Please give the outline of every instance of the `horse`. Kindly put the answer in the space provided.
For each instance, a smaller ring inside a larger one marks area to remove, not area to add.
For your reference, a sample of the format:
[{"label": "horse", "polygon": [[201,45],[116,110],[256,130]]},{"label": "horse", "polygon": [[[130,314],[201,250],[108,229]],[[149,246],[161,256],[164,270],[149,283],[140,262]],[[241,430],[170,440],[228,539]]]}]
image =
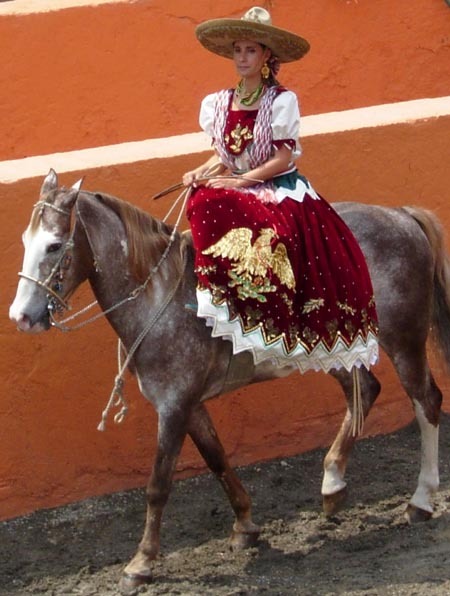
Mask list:
[{"label": "horse", "polygon": [[[127,202],[104,193],[83,191],[78,183],[71,188],[59,187],[57,174],[51,169],[44,181],[23,238],[25,253],[15,298],[10,308],[10,318],[21,331],[32,333],[50,329],[55,310],[66,308],[68,299],[80,284],[87,279],[100,306],[128,355],[127,365],[136,377],[142,394],[153,404],[158,416],[158,437],[156,453],[146,491],[147,511],[144,532],[135,555],[123,570],[120,580],[121,594],[135,594],[141,585],[152,580],[152,563],[159,551],[161,517],[171,489],[176,462],[186,435],[190,436],[210,470],[217,476],[229,500],[235,516],[230,539],[233,549],[256,545],[260,529],[253,521],[250,498],[228,461],[204,402],[241,386],[286,376],[296,370],[295,365],[278,368],[269,359],[255,365],[249,352],[233,355],[231,342],[215,337],[191,307],[195,303],[196,281],[192,240],[189,231],[181,232]],[[445,250],[441,225],[435,214],[418,207],[391,208],[350,202],[333,204],[359,241],[371,274],[378,313],[380,345],[392,362],[402,385],[412,402],[421,435],[421,462],[417,486],[404,512],[410,522],[429,519],[433,512],[432,498],[439,485],[438,454],[438,432],[442,394],[435,381],[427,359],[426,344],[429,336],[434,339],[446,364],[450,365],[450,292],[449,259]],[[357,438],[354,429],[353,374],[342,369],[330,371],[341,386],[347,402],[346,413],[335,440],[324,458],[322,490],[324,513],[330,517],[342,506],[347,489],[345,474],[349,455]],[[368,414],[380,391],[380,384],[373,372],[361,367],[359,379],[364,419]]]}]

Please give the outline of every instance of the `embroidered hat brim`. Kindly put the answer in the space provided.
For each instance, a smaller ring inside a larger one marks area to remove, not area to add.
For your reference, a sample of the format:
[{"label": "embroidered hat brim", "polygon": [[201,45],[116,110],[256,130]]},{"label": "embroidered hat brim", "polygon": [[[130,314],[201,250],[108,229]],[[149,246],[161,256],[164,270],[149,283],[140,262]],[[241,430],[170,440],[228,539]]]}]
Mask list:
[{"label": "embroidered hat brim", "polygon": [[213,19],[200,24],[196,29],[196,35],[201,44],[210,51],[227,58],[233,58],[233,43],[242,40],[253,41],[269,47],[280,62],[291,62],[299,59],[307,53],[310,48],[308,41],[301,37],[286,30],[271,25],[239,19]]}]

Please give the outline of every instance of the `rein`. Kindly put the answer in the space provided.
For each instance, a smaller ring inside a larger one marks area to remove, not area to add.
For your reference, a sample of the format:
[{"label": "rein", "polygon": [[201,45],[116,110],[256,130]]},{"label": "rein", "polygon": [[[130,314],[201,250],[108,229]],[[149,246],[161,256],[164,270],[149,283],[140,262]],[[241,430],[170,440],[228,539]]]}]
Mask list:
[{"label": "rein", "polygon": [[[64,261],[69,267],[71,259],[67,253],[74,248],[74,242],[75,224],[60,256],[44,282],[20,271],[19,276],[35,283],[47,291],[48,309],[52,325],[65,332],[78,329],[114,311],[125,304],[137,298],[147,287],[153,277],[158,271],[167,257],[173,245],[184,210],[187,201],[191,192],[191,188],[187,188],[179,196],[163,221],[165,221],[178,203],[183,199],[175,224],[166,247],[157,263],[150,271],[144,283],[134,289],[124,298],[107,309],[78,324],[68,328],[65,323],[76,318],[89,310],[99,302],[95,301],[62,321],[57,321],[54,316],[54,311],[63,309],[70,310],[69,304],[61,298],[57,291],[62,289],[58,282],[55,289],[50,288],[51,281],[56,277],[61,281],[63,276],[59,272]],[[180,284],[186,264],[186,255],[183,259],[183,268],[175,283],[156,312],[148,322],[135,340],[128,353],[125,362],[121,364],[121,352],[124,346],[119,338],[118,343],[118,373],[115,379],[115,383],[106,407],[103,412],[101,421],[97,428],[101,431],[105,430],[107,417],[111,409],[115,406],[122,405],[121,409],[114,417],[115,423],[121,423],[129,409],[123,395],[122,390],[124,383],[123,376],[132,358],[146,336],[172,300]],[[86,225],[76,202],[77,216],[83,227],[94,261],[95,268],[98,272],[98,265]],[[60,213],[70,217],[71,212],[46,201],[40,201],[34,207],[40,207],[40,216],[46,206]]]},{"label": "rein", "polygon": [[[48,285],[49,281],[53,276],[53,270],[52,275],[43,282],[38,279],[19,271],[18,276],[25,279],[26,279],[35,283],[39,286],[43,288],[48,293],[50,298],[55,300],[59,303],[61,308],[68,310],[70,310],[70,307],[67,302],[66,302]],[[52,311],[53,309],[56,307],[52,307]],[[50,303],[49,306],[50,309]]]},{"label": "rein", "polygon": [[[128,302],[136,299],[141,292],[145,291],[151,279],[157,272],[169,253],[175,238],[187,202],[193,189],[192,185],[180,193],[162,221],[165,222],[170,215],[181,200],[183,201],[166,248],[157,264],[151,270],[147,278],[142,285],[137,287],[126,297],[109,308],[76,325],[69,327],[65,326],[64,323],[71,321],[88,311],[98,303],[98,301],[94,301],[79,311],[61,321],[57,321],[53,315],[54,308],[49,308],[50,317],[52,326],[54,326],[65,332],[79,329],[90,323],[95,321],[107,315]],[[241,176],[234,175],[230,176],[219,176],[212,174],[219,164],[213,164],[196,183],[204,182],[208,180],[220,178],[229,179],[234,179]],[[153,196],[152,199],[157,199],[185,186],[181,183],[170,187]],[[95,256],[86,226],[79,211],[77,203],[77,215],[82,224],[97,267]],[[44,286],[68,311],[70,308],[50,287]],[[51,204],[45,203],[49,206],[62,213],[70,215],[70,212],[59,208]],[[39,285],[44,285],[39,280],[29,277],[22,275],[35,282]],[[257,182],[262,182],[261,180],[255,179],[248,179]],[[65,247],[65,251],[68,247],[69,241]],[[177,282],[177,287],[180,279],[180,277]],[[73,249],[73,241],[71,247]]]},{"label": "rein", "polygon": [[[119,425],[125,417],[128,411],[128,406],[122,391],[124,383],[123,376],[135,353],[146,336],[170,303],[179,287],[186,264],[186,256],[184,253],[183,258],[183,268],[175,283],[156,312],[151,318],[136,339],[131,347],[123,364],[121,362],[121,354],[123,345],[120,339],[118,341],[118,373],[115,379],[115,383],[106,407],[102,413],[101,420],[96,430],[103,431],[106,429],[106,423],[110,410],[115,406],[121,406],[121,409],[114,415],[114,422]],[[183,198],[183,202],[167,246],[160,259],[143,284],[134,290],[126,300],[134,299],[140,292],[146,288],[151,278],[157,271],[167,256],[175,238],[175,234],[179,225],[186,203],[192,190],[188,188],[180,194],[166,218],[171,212],[176,204]],[[105,315],[107,311],[103,311]]]},{"label": "rein", "polygon": [[[164,222],[182,198],[184,199],[171,234],[167,245],[157,264],[150,270],[149,274],[144,283],[134,289],[124,298],[107,309],[102,311],[83,321],[70,327],[64,324],[71,321],[85,313],[99,303],[96,300],[70,316],[60,321],[56,320],[53,314],[54,308],[49,308],[49,312],[51,320],[51,324],[64,332],[77,330],[111,313],[125,304],[134,300],[143,292],[145,291],[152,278],[158,271],[168,255],[176,236],[185,205],[189,197],[188,191],[191,189],[187,189],[177,199],[169,212],[163,220]],[[86,225],[81,215],[77,204],[77,216],[82,225],[92,253],[96,270],[98,270],[98,265]],[[40,285],[43,283],[38,280],[31,279]],[[70,310],[68,306],[65,309]]]},{"label": "rein", "polygon": [[[57,292],[63,288],[59,282],[63,279],[61,268],[70,266],[71,258],[66,252],[73,249],[74,245],[73,239],[76,227],[76,221],[73,227],[69,239],[65,244],[60,257],[44,282],[21,272],[19,276],[32,281],[47,291],[49,317],[52,325],[65,332],[76,330],[109,314],[127,303],[136,299],[147,287],[153,277],[158,271],[167,257],[173,245],[186,204],[193,190],[193,186],[188,186],[179,195],[163,220],[167,219],[181,200],[182,203],[166,247],[157,263],[150,271],[144,283],[134,289],[124,298],[107,309],[100,312],[86,320],[71,327],[64,325],[91,309],[98,301],[93,302],[64,320],[57,321],[54,316],[54,311],[70,310],[70,306]],[[114,422],[118,424],[122,422],[128,410],[127,404],[122,392],[124,382],[123,377],[125,372],[141,343],[172,300],[178,288],[182,278],[181,272],[174,285],[168,293],[160,306],[139,334],[131,347],[123,364],[121,362],[121,353],[124,348],[120,338],[118,342],[118,370],[113,389],[97,429],[101,431],[105,431],[107,418],[111,409],[116,406],[121,406],[120,411],[114,415]],[[89,234],[76,202],[77,216],[82,225],[93,257],[95,269],[99,271],[98,264]],[[70,217],[71,211],[56,206],[46,201],[39,201],[34,207],[40,206],[40,216],[45,208],[48,207],[60,213]],[[230,176],[216,176],[212,175],[216,165],[206,171],[201,182],[214,178],[230,178]],[[158,194],[155,198],[163,196],[184,185],[176,185]],[[51,288],[50,284],[54,278],[58,279],[55,289]],[[182,273],[186,266],[186,256],[184,255]]]},{"label": "rein", "polygon": [[[106,407],[102,413],[102,417],[97,429],[100,431],[104,431],[106,427],[106,421],[109,413],[112,407],[121,405],[121,409],[114,417],[114,423],[119,424],[122,422],[128,411],[128,406],[122,392],[124,382],[123,376],[135,353],[146,336],[172,300],[178,288],[181,281],[181,274],[175,284],[165,298],[159,308],[138,336],[129,351],[123,365],[121,362],[121,349],[123,345],[120,338],[118,344],[118,364],[119,372],[115,379],[115,383]],[[184,256],[183,263],[183,272],[186,265],[186,259]]]}]

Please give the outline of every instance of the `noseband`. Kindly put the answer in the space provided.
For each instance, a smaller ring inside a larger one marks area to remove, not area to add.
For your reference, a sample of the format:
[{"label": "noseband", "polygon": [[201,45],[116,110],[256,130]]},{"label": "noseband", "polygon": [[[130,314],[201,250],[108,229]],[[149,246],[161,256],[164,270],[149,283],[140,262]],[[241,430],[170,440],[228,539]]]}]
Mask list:
[{"label": "noseband", "polygon": [[[49,313],[57,311],[70,310],[70,305],[57,293],[63,290],[62,283],[64,279],[64,272],[67,271],[72,260],[72,256],[68,252],[72,250],[74,245],[73,238],[75,227],[74,225],[69,238],[66,242],[59,258],[47,277],[44,281],[38,279],[23,272],[18,273],[19,277],[33,282],[47,292],[48,307]],[[71,211],[57,206],[44,200],[35,203],[34,208],[39,208],[40,217],[45,207],[48,207],[59,213],[70,217]]]}]

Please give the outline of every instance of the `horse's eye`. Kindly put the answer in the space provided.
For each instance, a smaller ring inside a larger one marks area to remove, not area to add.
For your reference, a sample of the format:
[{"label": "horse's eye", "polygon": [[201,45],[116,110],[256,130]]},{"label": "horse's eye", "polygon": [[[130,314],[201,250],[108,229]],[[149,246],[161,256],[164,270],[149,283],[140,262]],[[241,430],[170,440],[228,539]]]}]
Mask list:
[{"label": "horse's eye", "polygon": [[62,243],[58,242],[57,242],[50,244],[47,248],[47,253],[51,253],[56,252],[61,249]]}]

